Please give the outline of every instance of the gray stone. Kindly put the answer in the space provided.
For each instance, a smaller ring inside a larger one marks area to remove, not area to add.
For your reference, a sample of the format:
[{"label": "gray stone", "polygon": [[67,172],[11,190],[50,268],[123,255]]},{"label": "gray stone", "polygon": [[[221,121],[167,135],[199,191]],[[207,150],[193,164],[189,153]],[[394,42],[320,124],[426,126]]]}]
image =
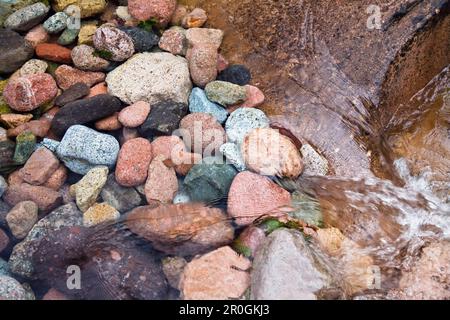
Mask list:
[{"label": "gray stone", "polygon": [[53,232],[67,226],[82,226],[82,215],[73,202],[56,209],[36,223],[24,240],[15,246],[8,262],[10,268],[13,273],[28,278],[32,278],[34,272],[34,268],[32,262],[32,257],[38,247],[41,240]]},{"label": "gray stone", "polygon": [[62,33],[59,38],[58,37],[57,43],[64,46],[68,45],[74,42],[78,36],[79,32],[79,29],[73,28],[66,28]]},{"label": "gray stone", "polygon": [[57,155],[65,164],[73,172],[84,175],[91,169],[96,166],[103,165],[112,169],[116,162],[120,147],[118,142],[112,135],[103,134],[84,126],[76,125],[68,129],[57,149]]},{"label": "gray stone", "polygon": [[229,163],[233,165],[239,172],[246,170],[246,166],[239,148],[235,143],[224,143],[220,148],[220,152],[226,157],[227,163]]},{"label": "gray stone", "polygon": [[38,145],[36,149],[42,146],[48,149],[54,153],[56,152],[58,145],[59,147],[60,142],[52,139],[46,138],[44,138],[42,142],[39,144]]},{"label": "gray stone", "polygon": [[2,26],[6,18],[15,11],[30,5],[34,3],[38,2],[38,0],[0,0],[0,26]]},{"label": "gray stone", "polygon": [[10,29],[17,31],[27,31],[29,30],[38,24],[44,19],[47,14],[49,10],[49,6],[47,6],[41,2],[36,3],[18,10],[13,13],[6,19],[4,23],[4,27]]},{"label": "gray stone", "polygon": [[27,300],[27,293],[26,291],[18,281],[11,277],[5,276],[0,276],[0,300]]},{"label": "gray stone", "polygon": [[312,146],[308,144],[304,144],[300,149],[302,156],[305,168],[304,167],[303,175],[314,176],[324,176],[328,174],[329,170],[329,166],[328,161],[315,150]]},{"label": "gray stone", "polygon": [[253,108],[239,108],[230,115],[225,125],[225,129],[229,140],[229,142],[234,142],[239,144],[243,141],[245,136],[253,130],[259,128],[267,128],[270,126],[270,122],[268,118],[263,111]]},{"label": "gray stone", "polygon": [[64,30],[67,26],[67,22],[69,17],[66,13],[62,12],[57,12],[46,20],[43,24],[44,29],[50,34],[55,34],[60,32]]},{"label": "gray stone", "polygon": [[7,190],[8,186],[7,182],[6,181],[3,177],[4,176],[0,176],[0,199],[6,190]]},{"label": "gray stone", "polygon": [[328,287],[331,283],[331,279],[325,268],[316,255],[312,252],[302,234],[298,231],[283,229],[278,229],[268,236],[262,248],[258,251],[253,264],[250,299],[255,300],[313,300],[317,299],[316,293],[320,290]]},{"label": "gray stone", "polygon": [[107,181],[103,188],[101,192],[101,196],[104,201],[113,207],[121,213],[125,213],[133,209],[141,204],[142,199],[138,192],[133,188],[124,187],[120,185],[116,182],[114,172],[108,176]]},{"label": "gray stone", "polygon": [[189,100],[189,109],[191,113],[206,113],[211,115],[215,117],[219,123],[223,124],[226,120],[228,116],[228,111],[223,107],[208,100],[208,99],[205,93],[202,89],[196,87],[192,91]]},{"label": "gray stone", "polygon": [[15,71],[18,69],[27,61],[32,57],[34,53],[34,49],[31,44],[27,41],[19,34],[11,30],[7,29],[0,29],[0,73],[10,73]]},{"label": "gray stone", "polygon": [[175,56],[169,53],[158,52],[156,53],[141,53],[135,55],[123,64],[109,73],[106,79],[108,86],[109,93],[119,98],[124,102],[128,104],[132,104],[139,101],[144,101],[148,103],[152,106],[158,102],[170,100],[181,103],[187,104],[192,87],[187,60],[183,57]]}]

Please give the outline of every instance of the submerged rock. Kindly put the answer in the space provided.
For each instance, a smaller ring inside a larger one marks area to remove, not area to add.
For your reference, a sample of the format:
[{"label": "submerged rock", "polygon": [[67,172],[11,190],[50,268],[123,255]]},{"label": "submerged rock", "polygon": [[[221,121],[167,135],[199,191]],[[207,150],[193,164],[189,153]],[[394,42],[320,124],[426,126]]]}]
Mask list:
[{"label": "submerged rock", "polygon": [[180,289],[183,299],[188,300],[214,300],[237,299],[243,295],[250,284],[250,276],[248,272],[251,266],[251,262],[247,258],[240,256],[228,246],[223,247],[191,261],[184,269],[180,282]]},{"label": "submerged rock", "polygon": [[302,234],[297,231],[292,231],[284,229],[278,229],[268,236],[264,245],[259,251],[255,258],[251,278],[251,299],[260,300],[317,300],[319,290],[328,288],[331,284],[331,279],[329,274],[324,266],[312,252],[308,247],[307,243]]},{"label": "submerged rock", "polygon": [[207,207],[201,204],[195,203],[187,203],[189,204],[165,205],[156,205],[140,207],[133,210],[127,215],[126,224],[131,231],[151,242],[155,248],[169,254],[188,256],[198,254],[227,244],[231,242],[234,236],[234,231],[226,216],[220,209]]},{"label": "submerged rock", "polygon": [[138,192],[134,188],[128,187],[124,187],[116,182],[114,172],[108,176],[107,181],[103,188],[101,192],[101,196],[104,201],[122,213],[127,212],[141,204],[142,200]]}]

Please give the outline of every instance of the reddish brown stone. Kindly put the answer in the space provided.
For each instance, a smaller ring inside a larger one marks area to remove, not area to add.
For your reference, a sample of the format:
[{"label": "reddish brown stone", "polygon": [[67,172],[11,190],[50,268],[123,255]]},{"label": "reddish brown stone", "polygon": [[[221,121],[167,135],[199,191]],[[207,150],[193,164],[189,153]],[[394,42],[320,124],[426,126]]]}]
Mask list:
[{"label": "reddish brown stone", "polygon": [[208,156],[212,156],[219,153],[220,146],[226,143],[226,132],[214,116],[204,113],[192,113],[183,118],[180,124],[180,129],[186,130],[189,133],[190,141],[186,141],[188,148],[191,152],[201,154],[205,157]]},{"label": "reddish brown stone", "polygon": [[31,201],[35,202],[38,206],[40,211],[47,212],[55,208],[60,204],[62,199],[59,193],[49,188],[41,186],[36,186],[25,183],[21,183],[23,184],[10,186],[7,190],[4,196],[3,195],[4,199],[9,205],[13,206],[20,202],[25,201]]},{"label": "reddish brown stone", "polygon": [[202,44],[189,48],[187,51],[186,57],[189,63],[189,68],[192,80],[196,85],[203,88],[209,83],[216,80],[217,74],[217,49],[215,45],[206,44]]},{"label": "reddish brown stone", "polygon": [[13,81],[9,81],[3,92],[3,97],[10,107],[15,110],[21,112],[26,112],[31,111],[52,100],[57,95],[58,89],[55,81],[51,75],[44,73],[39,73],[18,78]]},{"label": "reddish brown stone", "polygon": [[172,16],[170,23],[173,26],[180,26],[184,17],[188,14],[188,11],[186,6],[179,4],[178,4]]},{"label": "reddish brown stone", "polygon": [[150,163],[153,157],[152,144],[147,139],[141,138],[137,138],[128,141],[123,145],[119,153],[115,172],[116,180],[120,185],[129,187],[142,185],[146,180]]},{"label": "reddish brown stone", "polygon": [[27,161],[24,166],[20,171],[21,177],[25,182],[35,185],[40,185],[46,182],[59,167],[59,161],[53,153],[45,147],[41,147],[34,152]]},{"label": "reddish brown stone", "polygon": [[178,181],[176,176],[175,169],[167,167],[164,163],[165,158],[162,154],[153,159],[148,169],[148,177],[145,186],[145,195],[148,202],[154,201],[158,201],[162,203],[172,203],[173,200],[178,190]]},{"label": "reddish brown stone", "polygon": [[24,183],[24,181],[21,176],[20,169],[17,170],[11,173],[8,177],[8,185],[11,186],[15,185],[19,185],[23,183]]},{"label": "reddish brown stone", "polygon": [[65,63],[70,64],[72,61],[71,54],[71,50],[67,48],[57,44],[51,43],[42,43],[37,45],[35,49],[36,51],[36,55],[40,58],[51,61],[59,63]]},{"label": "reddish brown stone", "polygon": [[291,197],[290,193],[267,178],[251,172],[246,171],[238,174],[234,179],[230,188],[228,199],[228,214],[235,219],[237,224],[242,225],[246,225],[250,224],[255,220],[264,215],[275,214],[282,212],[283,207],[291,206]]},{"label": "reddish brown stone", "polygon": [[227,108],[230,113],[241,107],[247,107],[251,108],[253,107],[257,107],[263,104],[265,100],[265,97],[262,91],[258,88],[254,86],[250,85],[245,85],[246,90],[247,94],[247,98],[244,102],[240,104],[235,106],[231,106]]},{"label": "reddish brown stone", "polygon": [[10,137],[15,137],[24,132],[28,131],[32,133],[37,137],[43,138],[46,137],[51,125],[51,122],[44,120],[38,119],[40,120],[33,120],[29,122],[23,124],[15,128],[11,129],[8,130],[7,135]]},{"label": "reddish brown stone", "polygon": [[79,70],[74,68],[67,65],[61,65],[56,69],[55,74],[56,80],[60,88],[64,90],[68,89],[71,86],[79,82],[85,83],[90,87],[97,83],[104,81],[105,77],[105,74],[101,72],[88,72]]},{"label": "reddish brown stone", "polygon": [[118,117],[119,113],[117,112],[112,115],[106,118],[100,120],[95,123],[95,127],[97,130],[108,131],[113,131],[122,128],[122,124],[119,122]]}]

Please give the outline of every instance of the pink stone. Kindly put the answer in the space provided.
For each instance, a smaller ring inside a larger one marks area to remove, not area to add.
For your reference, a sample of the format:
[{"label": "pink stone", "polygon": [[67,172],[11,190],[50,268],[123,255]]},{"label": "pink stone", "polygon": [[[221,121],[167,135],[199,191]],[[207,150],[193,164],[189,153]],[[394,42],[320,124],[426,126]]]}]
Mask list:
[{"label": "pink stone", "polygon": [[[203,113],[192,113],[183,118],[180,124],[180,129],[186,130],[189,134],[190,138],[190,144],[187,146],[190,151],[195,153],[202,154],[204,157],[209,156],[213,156],[214,154],[218,154],[220,146],[226,143],[226,135],[225,131],[216,118],[209,114]],[[209,154],[204,154],[206,152]]]},{"label": "pink stone", "polygon": [[283,177],[295,179],[301,174],[304,168],[304,164],[299,151],[293,142],[287,137],[283,135],[277,130],[270,128],[260,128],[252,131],[245,137],[241,147],[241,152],[247,168],[255,172],[263,175]]},{"label": "pink stone", "polygon": [[206,22],[207,20],[207,16],[206,11],[200,8],[194,8],[192,11],[183,18],[182,23],[183,28],[199,28],[203,26]]},{"label": "pink stone", "polygon": [[282,212],[283,207],[290,206],[291,202],[291,197],[290,193],[267,178],[251,172],[246,171],[238,174],[234,179],[230,188],[228,199],[228,214],[235,219],[236,223],[240,225],[249,225],[255,220],[264,215],[275,214]]},{"label": "pink stone", "polygon": [[173,200],[178,190],[178,182],[174,168],[167,167],[164,163],[165,158],[162,154],[153,159],[148,169],[148,177],[145,186],[145,195],[149,204],[153,201],[158,201],[162,203],[172,203]]},{"label": "pink stone", "polygon": [[85,98],[89,98],[98,95],[103,94],[107,94],[108,92],[107,86],[106,82],[102,82],[97,84],[91,88],[89,93],[87,97]]},{"label": "pink stone", "polygon": [[228,68],[229,64],[228,60],[221,54],[218,54],[217,59],[217,70],[219,73]]},{"label": "pink stone", "polygon": [[18,78],[12,81],[9,81],[4,90],[3,97],[10,107],[15,110],[21,112],[26,112],[31,111],[52,100],[57,95],[58,89],[55,81],[51,75],[44,73],[39,73]]},{"label": "pink stone", "polygon": [[149,104],[143,101],[139,101],[123,109],[119,114],[118,119],[125,127],[134,128],[139,126],[145,122],[151,109]]},{"label": "pink stone", "polygon": [[68,89],[71,86],[79,82],[84,83],[90,87],[100,82],[104,81],[105,77],[105,74],[101,72],[89,72],[80,70],[67,65],[60,65],[55,71],[55,76],[59,87],[64,90]]},{"label": "pink stone", "polygon": [[148,140],[143,138],[137,138],[128,141],[123,145],[119,153],[115,174],[116,180],[120,185],[129,187],[142,185],[146,180],[150,163],[153,157],[152,146]]},{"label": "pink stone", "polygon": [[0,228],[0,253],[5,249],[8,247],[10,241],[9,238],[5,232]]},{"label": "pink stone", "polygon": [[166,26],[170,21],[175,11],[177,4],[177,0],[128,0],[128,10],[131,16],[139,20],[144,21],[154,18],[158,21],[160,26]]},{"label": "pink stone", "polygon": [[27,161],[24,166],[20,171],[21,178],[26,182],[35,185],[40,185],[46,182],[51,176],[59,167],[59,161],[56,157],[51,151],[44,147],[41,147],[35,151]]},{"label": "pink stone", "polygon": [[218,249],[193,260],[184,268],[180,281],[180,288],[183,300],[216,300],[239,299],[245,292],[250,284],[250,275],[249,270],[251,267],[251,263],[247,258],[240,256],[234,251],[230,247],[226,246]]},{"label": "pink stone", "polygon": [[117,112],[112,115],[103,119],[99,120],[95,123],[95,127],[97,130],[106,131],[113,131],[122,128],[122,124],[119,122],[118,117],[119,113]]},{"label": "pink stone", "polygon": [[48,42],[50,40],[50,36],[46,31],[42,25],[38,25],[30,30],[26,35],[25,38],[34,48],[39,44]]},{"label": "pink stone", "polygon": [[56,191],[59,191],[67,179],[68,171],[67,169],[62,163],[58,168],[43,185],[44,186],[48,188],[52,189]]},{"label": "pink stone", "polygon": [[192,80],[198,87],[205,87],[209,83],[215,80],[217,76],[217,50],[215,46],[207,44],[197,45],[193,47],[188,49],[186,57],[189,63],[189,68]]}]

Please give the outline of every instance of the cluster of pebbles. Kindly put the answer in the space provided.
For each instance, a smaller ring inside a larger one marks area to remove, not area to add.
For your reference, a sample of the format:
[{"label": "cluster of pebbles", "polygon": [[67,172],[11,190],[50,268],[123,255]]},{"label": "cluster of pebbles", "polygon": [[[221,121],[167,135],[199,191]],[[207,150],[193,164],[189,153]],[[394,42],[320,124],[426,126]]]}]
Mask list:
[{"label": "cluster of pebbles", "polygon": [[[271,125],[269,118],[260,108],[265,100],[263,92],[252,84],[251,72],[244,65],[230,64],[220,52],[224,31],[207,27],[207,13],[200,8],[188,8],[170,0],[87,1],[75,0],[54,0],[50,1],[16,0],[14,6],[7,6],[0,0],[7,10],[0,17],[0,95],[0,254],[5,260],[0,259],[0,299],[25,299],[110,298],[162,299],[173,289],[184,299],[241,298],[250,286],[252,259],[269,231],[253,226],[260,217],[288,212],[299,195],[292,194],[271,180],[272,176],[296,180],[304,171],[311,175],[327,175],[328,163],[309,144],[299,145]],[[87,274],[101,273],[108,289],[100,295],[94,282],[75,294],[66,288],[65,262],[88,257],[81,269]],[[121,234],[124,228],[150,244],[151,248],[144,250],[124,244],[130,236]],[[27,282],[32,279],[45,281],[48,291],[35,294]],[[239,246],[230,247],[238,234]],[[295,218],[304,218],[300,212],[294,212]],[[124,286],[122,279],[132,271]],[[110,245],[99,248],[106,240]],[[313,219],[307,223],[320,224]]]}]

